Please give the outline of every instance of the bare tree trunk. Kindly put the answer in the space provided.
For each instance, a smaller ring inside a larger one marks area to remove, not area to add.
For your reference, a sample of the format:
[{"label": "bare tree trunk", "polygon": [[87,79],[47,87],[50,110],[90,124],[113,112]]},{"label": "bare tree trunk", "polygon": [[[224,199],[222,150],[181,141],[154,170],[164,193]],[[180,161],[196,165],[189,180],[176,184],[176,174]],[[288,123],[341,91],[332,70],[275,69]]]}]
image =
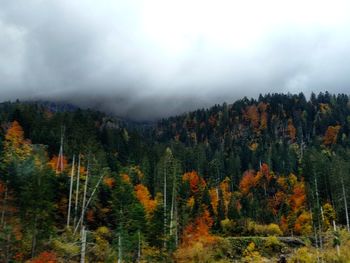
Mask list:
[{"label": "bare tree trunk", "polygon": [[86,203],[85,207],[82,207],[82,211],[81,216],[75,228],[74,233],[75,234],[81,222],[83,222],[83,218],[86,210],[90,203],[96,191],[104,176],[103,174],[99,179],[99,180],[94,188],[94,189],[91,194],[87,202]]},{"label": "bare tree trunk", "polygon": [[76,226],[76,222],[78,214],[78,209],[79,195],[79,191],[80,175],[80,169],[81,165],[80,167],[81,157],[79,152],[78,163],[77,180],[76,187],[76,191],[75,204],[74,221],[74,227]]},{"label": "bare tree trunk", "polygon": [[85,263],[86,245],[86,233],[85,226],[82,226],[81,235],[81,258],[80,262],[83,263]]},{"label": "bare tree trunk", "polygon": [[87,170],[85,183],[84,188],[83,201],[82,205],[81,218],[81,226],[83,225],[84,219],[85,208],[86,200],[87,189],[89,173],[90,166],[88,161],[88,165]]},{"label": "bare tree trunk", "polygon": [[[315,187],[317,203],[317,207],[320,212],[321,212],[322,221],[323,223],[323,213],[321,205],[320,207],[319,196],[317,182],[316,175],[315,177]],[[319,214],[317,214],[319,227],[319,239],[320,249],[322,252],[323,246],[321,233],[322,233],[321,221],[319,217]],[[323,260],[321,257],[321,261],[323,262]]]},{"label": "bare tree trunk", "polygon": [[56,169],[56,173],[60,172],[59,171],[59,167],[60,167],[60,171],[61,173],[64,169],[63,164],[63,149],[64,135],[65,127],[63,127],[65,126],[61,127],[61,135],[60,148],[58,157],[57,162]]},{"label": "bare tree trunk", "polygon": [[175,246],[177,249],[178,245],[178,213],[176,199],[175,201]]},{"label": "bare tree trunk", "polygon": [[121,263],[122,261],[122,244],[121,233],[119,233],[118,240],[118,263]]},{"label": "bare tree trunk", "polygon": [[67,219],[67,229],[69,226],[70,222],[71,206],[72,197],[73,183],[74,177],[75,161],[75,155],[73,155],[73,160],[71,174],[70,183],[69,200],[68,208]]},{"label": "bare tree trunk", "polygon": [[140,262],[141,256],[141,244],[140,229],[138,232],[138,251],[137,262]]},{"label": "bare tree trunk", "polygon": [[317,262],[319,263],[320,260],[319,255],[318,239],[317,235],[317,231],[315,226],[313,222],[313,217],[312,210],[310,209],[311,219],[313,230],[314,228],[315,243],[317,258]]},{"label": "bare tree trunk", "polygon": [[347,227],[347,231],[350,232],[349,214],[348,213],[347,200],[345,190],[343,178],[342,176],[341,181],[342,185],[342,189],[343,195],[344,203],[346,218]]},{"label": "bare tree trunk", "polygon": [[171,237],[173,233],[174,219],[174,211],[175,207],[176,193],[176,175],[175,170],[174,168],[173,184],[172,195],[172,199],[170,215],[170,226],[169,233]]}]

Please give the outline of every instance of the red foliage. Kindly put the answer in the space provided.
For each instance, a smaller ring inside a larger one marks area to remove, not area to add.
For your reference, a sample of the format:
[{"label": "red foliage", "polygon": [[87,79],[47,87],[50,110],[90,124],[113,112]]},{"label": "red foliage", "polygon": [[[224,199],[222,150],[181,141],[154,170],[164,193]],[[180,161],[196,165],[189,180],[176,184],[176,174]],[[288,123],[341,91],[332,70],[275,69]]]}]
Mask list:
[{"label": "red foliage", "polygon": [[255,180],[255,176],[253,172],[253,171],[250,170],[245,172],[240,182],[239,187],[241,192],[246,195],[247,194],[248,194],[251,188],[251,187],[255,186],[256,181]]},{"label": "red foliage", "polygon": [[205,243],[209,243],[214,241],[216,239],[209,233],[210,229],[213,224],[213,219],[211,218],[209,213],[207,209],[205,209],[203,213],[199,216],[191,223],[187,226],[185,227],[182,238],[182,246],[190,246],[194,243],[200,241],[204,241]]},{"label": "red foliage", "polygon": [[261,166],[259,171],[255,174],[254,171],[250,170],[245,172],[241,180],[239,185],[240,191],[244,194],[248,194],[249,192],[252,187],[256,187],[258,185],[266,187],[272,178],[269,167],[267,164],[263,163]]},{"label": "red foliage", "polygon": [[287,233],[288,229],[288,224],[287,219],[285,215],[282,215],[280,223],[280,227],[283,232],[286,233]]},{"label": "red foliage", "polygon": [[256,105],[252,105],[252,106],[247,107],[244,113],[244,118],[249,121],[250,121],[251,126],[255,129],[257,129],[259,126],[259,113],[257,108]]},{"label": "red foliage", "polygon": [[337,140],[338,134],[341,127],[340,125],[335,125],[337,126],[330,126],[328,127],[324,137],[323,139],[323,143],[328,146],[331,145],[335,144]]},{"label": "red foliage", "polygon": [[294,187],[292,196],[290,198],[290,205],[293,211],[296,211],[305,205],[306,198],[305,187],[303,182],[299,182],[301,183],[297,183]]},{"label": "red foliage", "polygon": [[50,251],[44,251],[35,258],[31,260],[30,259],[30,263],[54,263],[58,262],[57,257],[55,253]]},{"label": "red foliage", "polygon": [[89,223],[93,223],[95,220],[94,211],[91,209],[90,208],[87,212],[86,216],[87,220]]},{"label": "red foliage", "polygon": [[291,119],[288,122],[287,130],[288,132],[289,138],[293,141],[295,140],[296,136],[296,129],[293,124],[293,123]]},{"label": "red foliage", "polygon": [[200,190],[204,189],[204,188],[206,185],[206,183],[204,179],[198,175],[196,171],[192,171],[192,172],[185,173],[182,178],[184,182],[187,181],[189,182],[191,191],[194,194],[198,192]]},{"label": "red foliage", "polygon": [[5,192],[6,188],[5,184],[1,181],[0,182],[0,194],[3,194]]},{"label": "red foliage", "polygon": [[265,163],[263,163],[260,168],[260,171],[269,182],[271,179],[270,170],[269,166]]}]

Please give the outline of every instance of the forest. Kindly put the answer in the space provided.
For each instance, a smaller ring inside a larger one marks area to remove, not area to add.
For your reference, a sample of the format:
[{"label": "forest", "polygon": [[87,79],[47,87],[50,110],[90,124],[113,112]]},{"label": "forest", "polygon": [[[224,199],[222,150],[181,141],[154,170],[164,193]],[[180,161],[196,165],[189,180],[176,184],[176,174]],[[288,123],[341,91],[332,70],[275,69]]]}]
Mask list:
[{"label": "forest", "polygon": [[82,109],[69,104],[48,102],[2,102],[0,106],[0,262],[222,262],[350,262],[350,228],[348,206],[350,194],[350,97],[345,94],[332,94],[325,92],[306,97],[302,94],[266,94],[254,99],[243,98],[232,103],[225,103],[152,122],[140,123],[113,116],[93,109]]}]

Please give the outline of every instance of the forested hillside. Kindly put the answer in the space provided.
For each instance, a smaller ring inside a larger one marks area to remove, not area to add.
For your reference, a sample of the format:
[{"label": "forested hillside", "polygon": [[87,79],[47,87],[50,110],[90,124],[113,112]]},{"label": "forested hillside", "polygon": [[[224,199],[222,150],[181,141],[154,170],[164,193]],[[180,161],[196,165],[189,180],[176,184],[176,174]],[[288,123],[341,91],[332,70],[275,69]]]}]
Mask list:
[{"label": "forested hillside", "polygon": [[350,241],[348,211],[348,203],[350,192],[350,96],[322,93],[306,99],[303,94],[268,94],[256,100],[244,98],[231,104],[218,105],[161,120],[150,125],[137,124],[93,110],[84,110],[70,105],[60,106],[49,103],[0,103],[0,230],[0,262],[79,262],[82,258],[89,262],[231,262],[235,260],[242,262],[277,262],[278,257],[285,257],[290,262],[347,262],[350,258]]}]

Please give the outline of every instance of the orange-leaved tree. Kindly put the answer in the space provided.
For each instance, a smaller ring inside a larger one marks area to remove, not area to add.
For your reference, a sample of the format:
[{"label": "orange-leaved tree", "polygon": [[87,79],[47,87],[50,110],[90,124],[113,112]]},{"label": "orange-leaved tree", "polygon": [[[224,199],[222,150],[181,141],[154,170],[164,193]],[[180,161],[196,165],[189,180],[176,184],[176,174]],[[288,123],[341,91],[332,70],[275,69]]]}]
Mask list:
[{"label": "orange-leaved tree", "polygon": [[196,171],[192,171],[192,172],[185,173],[182,178],[182,179],[184,182],[188,182],[190,187],[191,193],[194,194],[198,193],[200,191],[204,190],[206,184],[205,180],[201,177],[200,177]]},{"label": "orange-leaved tree", "polygon": [[185,228],[183,232],[182,238],[182,242],[181,246],[190,246],[194,243],[197,242],[201,242],[205,244],[213,242],[216,238],[214,236],[210,234],[210,228],[211,228],[213,224],[213,220],[210,215],[207,209],[204,209],[204,211],[188,225]]},{"label": "orange-leaved tree", "polygon": [[151,196],[147,187],[141,184],[139,184],[134,187],[136,196],[137,198],[143,206],[145,210],[147,217],[149,218],[157,207],[157,200],[151,198]]},{"label": "orange-leaved tree", "polygon": [[332,145],[336,143],[339,131],[341,127],[340,125],[335,125],[337,126],[329,126],[327,129],[324,137],[323,140],[324,145],[328,146]]},{"label": "orange-leaved tree", "polygon": [[49,162],[50,167],[55,171],[62,171],[66,168],[68,163],[67,158],[63,155],[60,159],[58,156],[54,155]]},{"label": "orange-leaved tree", "polygon": [[249,171],[244,172],[244,174],[240,182],[239,187],[240,191],[245,195],[247,195],[250,191],[250,189],[256,185],[256,181],[254,173],[252,170],[247,170]]},{"label": "orange-leaved tree", "polygon": [[259,114],[258,109],[255,104],[250,106],[249,107],[248,105],[243,113],[244,120],[245,119],[250,122],[250,124],[254,130],[257,130],[259,127]]}]

